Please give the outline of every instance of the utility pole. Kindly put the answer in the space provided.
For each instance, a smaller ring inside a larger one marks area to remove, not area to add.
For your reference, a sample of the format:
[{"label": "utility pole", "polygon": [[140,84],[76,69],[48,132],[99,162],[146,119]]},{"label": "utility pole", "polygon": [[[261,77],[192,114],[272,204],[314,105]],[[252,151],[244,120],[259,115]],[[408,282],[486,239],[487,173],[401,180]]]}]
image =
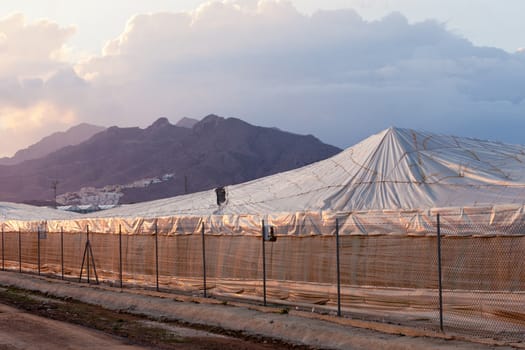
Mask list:
[{"label": "utility pole", "polygon": [[54,180],[52,183],[52,187],[54,191],[54,197],[55,209],[57,209],[57,187],[59,182],[58,180]]}]

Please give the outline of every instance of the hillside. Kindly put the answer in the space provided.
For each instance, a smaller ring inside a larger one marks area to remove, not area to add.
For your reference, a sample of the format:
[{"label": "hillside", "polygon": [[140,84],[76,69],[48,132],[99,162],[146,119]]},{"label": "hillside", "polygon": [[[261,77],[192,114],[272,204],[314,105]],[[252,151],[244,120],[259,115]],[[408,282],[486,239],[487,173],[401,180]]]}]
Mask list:
[{"label": "hillside", "polygon": [[[66,147],[44,157],[10,166],[0,166],[0,200],[22,202],[41,200],[49,200],[53,198],[52,182],[58,180],[58,194],[77,191],[85,187],[103,188],[104,186],[128,184],[138,180],[160,177],[170,174],[166,181],[158,182],[146,187],[123,188],[121,202],[136,202],[203,190],[222,185],[234,184],[295,168],[329,157],[339,152],[338,148],[324,144],[312,136],[303,136],[285,132],[276,129],[254,126],[235,118],[225,118],[209,115],[190,128],[171,125],[167,119],[161,118],[146,129],[111,127],[78,145]],[[112,191],[119,186],[113,186]]]},{"label": "hillside", "polygon": [[12,157],[8,157],[0,158],[0,165],[12,165],[21,163],[26,160],[37,159],[48,155],[53,152],[70,145],[76,145],[85,141],[97,133],[106,129],[103,127],[83,123],[70,128],[63,132],[57,132],[45,137],[38,142],[24,149],[20,150]]}]

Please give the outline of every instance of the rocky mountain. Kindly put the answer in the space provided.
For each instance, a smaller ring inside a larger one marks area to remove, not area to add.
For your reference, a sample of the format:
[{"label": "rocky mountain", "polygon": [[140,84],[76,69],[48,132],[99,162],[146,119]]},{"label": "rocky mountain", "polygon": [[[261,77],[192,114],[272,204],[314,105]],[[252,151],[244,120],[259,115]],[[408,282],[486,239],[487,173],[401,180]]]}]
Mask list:
[{"label": "rocky mountain", "polygon": [[43,157],[66,146],[80,144],[106,128],[85,123],[82,123],[63,132],[57,132],[45,137],[41,140],[25,149],[23,149],[15,153],[14,157],[8,157],[0,158],[0,165],[12,165],[20,163],[24,161]]},{"label": "rocky mountain", "polygon": [[[9,166],[0,166],[0,201],[39,201],[53,199],[52,182],[58,181],[57,194],[78,191],[82,188],[89,187],[121,192],[120,201],[126,203],[161,198],[208,189],[218,186],[238,183],[302,166],[332,156],[341,150],[323,143],[311,135],[303,136],[281,131],[277,129],[254,126],[238,119],[209,115],[189,128],[172,125],[166,118],[161,118],[145,129],[111,127],[76,145],[66,147],[44,157]],[[162,177],[162,181],[150,181],[147,186],[117,186]]]},{"label": "rocky mountain", "polygon": [[192,128],[193,128],[193,126],[199,122],[199,120],[191,118],[183,117],[185,118],[180,119],[175,125],[179,127]]}]

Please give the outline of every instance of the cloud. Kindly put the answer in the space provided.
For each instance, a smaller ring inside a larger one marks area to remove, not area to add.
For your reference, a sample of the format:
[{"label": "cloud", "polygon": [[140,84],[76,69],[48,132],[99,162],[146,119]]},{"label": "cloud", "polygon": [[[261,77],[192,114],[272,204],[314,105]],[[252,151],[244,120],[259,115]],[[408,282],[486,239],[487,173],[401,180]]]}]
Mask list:
[{"label": "cloud", "polygon": [[410,24],[402,14],[394,13],[378,21],[365,21],[353,10],[319,11],[310,16],[302,15],[287,1],[259,1],[255,6],[246,6],[234,1],[210,2],[189,13],[162,13],[134,16],[121,35],[108,43],[104,55],[75,66],[78,73],[99,89],[119,90],[110,106],[138,119],[155,115],[198,116],[211,112],[237,116],[258,123],[321,136],[323,140],[345,147],[371,133],[392,125],[398,125],[480,137],[492,137],[518,141],[511,136],[514,126],[525,126],[518,116],[524,112],[525,84],[525,62],[522,55],[510,54],[495,48],[477,47],[467,40],[447,30],[444,24],[434,21]]},{"label": "cloud", "polygon": [[73,27],[62,28],[55,23],[45,20],[27,24],[23,14],[13,14],[0,20],[0,155],[12,154],[19,149],[54,131],[68,126],[75,122],[75,112],[66,105],[56,102],[63,93],[63,88],[54,83],[64,70],[72,71],[71,63],[64,60],[67,55],[66,41],[75,31]]},{"label": "cloud", "polygon": [[0,78],[26,76],[46,76],[65,63],[56,59],[62,56],[62,51],[65,50],[64,43],[68,38],[74,34],[75,29],[71,27],[67,28],[61,28],[55,23],[45,20],[41,20],[34,23],[26,23],[24,16],[21,14],[14,14],[7,17],[0,19]]},{"label": "cloud", "polygon": [[76,123],[76,116],[74,111],[59,107],[48,102],[42,101],[26,108],[16,107],[0,107],[0,133],[3,137],[0,140],[0,149],[6,154],[12,154],[20,149],[20,144],[25,145],[33,143],[35,139],[45,136],[55,130],[63,129],[66,126]]},{"label": "cloud", "polygon": [[229,0],[207,2],[191,12],[139,14],[129,20],[121,35],[108,41],[101,54],[80,62],[68,63],[63,60],[66,40],[74,31],[48,22],[25,24],[16,16],[10,19],[11,27],[26,30],[30,27],[44,27],[55,38],[35,49],[34,61],[10,71],[2,59],[5,52],[14,57],[8,45],[10,34],[0,28],[0,105],[15,105],[27,109],[43,100],[63,111],[69,111],[79,120],[108,125],[146,125],[159,116],[166,116],[174,120],[184,116],[199,117],[212,113],[239,117],[256,124],[278,127],[295,132],[315,134],[327,142],[346,147],[373,133],[392,125],[513,142],[523,142],[518,130],[525,128],[525,56],[522,51],[511,54],[495,48],[474,46],[470,41],[449,31],[444,24],[432,20],[410,24],[402,14],[393,13],[379,20],[366,21],[353,10],[318,11],[312,15],[302,15],[287,1],[268,0],[249,3]]},{"label": "cloud", "polygon": [[46,102],[41,102],[25,109],[17,108],[0,108],[0,130],[15,131],[21,129],[30,130],[48,123],[63,124],[67,124],[75,121],[76,118],[74,114],[71,110],[62,110],[58,107]]}]

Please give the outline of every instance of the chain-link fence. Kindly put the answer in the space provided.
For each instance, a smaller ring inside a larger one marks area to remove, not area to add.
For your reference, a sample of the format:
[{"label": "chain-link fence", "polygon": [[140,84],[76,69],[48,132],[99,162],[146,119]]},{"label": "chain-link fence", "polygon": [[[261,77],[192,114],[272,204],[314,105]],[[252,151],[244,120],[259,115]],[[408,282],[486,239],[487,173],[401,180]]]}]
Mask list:
[{"label": "chain-link fence", "polygon": [[523,222],[508,223],[497,218],[488,223],[467,222],[460,225],[447,223],[445,217],[440,226],[441,234],[441,256],[443,308],[443,327],[447,330],[472,333],[486,338],[525,340],[525,269],[523,265],[523,258],[525,251],[525,226]]},{"label": "chain-link fence", "polygon": [[179,224],[175,232],[166,230],[154,221],[145,222],[131,234],[121,227],[115,232],[95,232],[87,224],[83,233],[47,232],[44,226],[29,231],[1,231],[2,269],[50,275],[72,280],[107,283],[122,288],[140,287],[253,302],[356,318],[452,332],[459,332],[508,340],[525,340],[525,270],[522,266],[522,258],[525,251],[525,224],[515,221],[508,225],[502,222],[460,224],[444,215],[419,225],[417,230],[405,223],[393,228],[391,222],[370,219],[366,223],[341,215],[321,222],[304,222],[290,226],[261,222],[259,234],[251,228],[245,231],[241,225],[228,234],[213,234],[201,219],[186,225]]}]

